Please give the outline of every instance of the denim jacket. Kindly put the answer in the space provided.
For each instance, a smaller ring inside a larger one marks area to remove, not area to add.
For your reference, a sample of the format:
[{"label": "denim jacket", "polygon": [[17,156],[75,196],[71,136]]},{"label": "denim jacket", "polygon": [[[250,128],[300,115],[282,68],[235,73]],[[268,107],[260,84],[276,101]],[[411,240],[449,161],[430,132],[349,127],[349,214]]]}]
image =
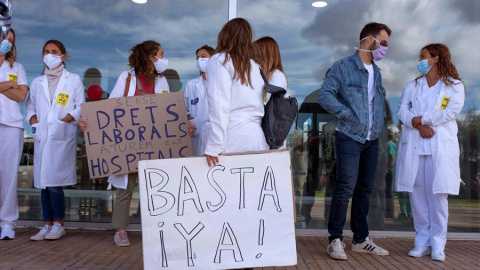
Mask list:
[{"label": "denim jacket", "polygon": [[[361,143],[365,142],[367,137],[369,125],[368,72],[360,58],[357,52],[352,55],[338,61],[332,66],[321,87],[318,96],[318,102],[323,108],[337,117],[337,129],[341,132],[353,139]],[[374,111],[372,128],[370,140],[376,140],[382,129],[386,114],[385,103],[384,99],[385,93],[382,83],[380,71],[377,65],[373,61],[374,77],[374,85],[375,91],[373,112]]]}]

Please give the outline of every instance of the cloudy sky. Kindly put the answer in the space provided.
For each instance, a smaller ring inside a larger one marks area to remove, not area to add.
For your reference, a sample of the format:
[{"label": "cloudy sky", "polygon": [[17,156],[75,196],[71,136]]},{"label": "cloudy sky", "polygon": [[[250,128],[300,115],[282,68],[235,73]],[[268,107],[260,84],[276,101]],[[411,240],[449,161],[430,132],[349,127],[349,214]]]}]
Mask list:
[{"label": "cloudy sky", "polygon": [[[416,64],[420,48],[429,43],[444,43],[451,48],[454,63],[467,86],[467,101],[465,110],[474,108],[480,97],[480,47],[480,1],[476,0],[327,0],[329,6],[320,9],[311,7],[312,0],[238,0],[238,16],[247,18],[254,28],[256,38],[268,35],[276,39],[280,46],[285,72],[289,81],[289,89],[301,102],[306,95],[320,87],[325,72],[333,62],[354,52],[353,47],[358,46],[358,36],[361,29],[368,22],[375,21],[387,24],[393,31],[389,44],[389,50],[385,59],[377,63],[381,68],[388,97],[395,112],[404,85],[418,75]],[[128,51],[134,45],[148,39],[154,39],[161,43],[169,60],[169,68],[177,70],[184,86],[188,80],[198,76],[195,66],[195,50],[205,44],[215,46],[218,32],[228,18],[228,0],[150,0],[147,4],[139,5],[127,0],[101,0],[96,1],[72,0],[15,0],[14,5],[14,15],[12,25],[17,33],[18,61],[26,66],[29,82],[43,70],[42,47],[47,39],[58,39],[64,42],[70,55],[68,69],[83,76],[86,69],[93,67],[98,68],[102,74],[101,85],[105,92],[110,92],[120,72],[127,68]]]}]

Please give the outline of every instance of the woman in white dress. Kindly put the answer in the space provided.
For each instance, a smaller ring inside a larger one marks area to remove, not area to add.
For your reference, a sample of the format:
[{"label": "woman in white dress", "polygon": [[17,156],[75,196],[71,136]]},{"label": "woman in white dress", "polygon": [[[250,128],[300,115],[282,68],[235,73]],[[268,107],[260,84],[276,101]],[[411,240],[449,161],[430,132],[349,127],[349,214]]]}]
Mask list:
[{"label": "woman in white dress", "polygon": [[408,83],[403,92],[399,108],[398,117],[402,124],[402,132],[398,148],[395,179],[397,192],[409,192],[415,231],[414,247],[408,255],[414,257],[419,257],[430,255],[433,260],[441,261],[445,260],[445,250],[447,232],[448,214],[448,194],[458,195],[460,186],[459,145],[457,136],[458,130],[456,118],[463,108],[465,96],[465,88],[451,59],[449,48],[442,44],[431,44],[422,48],[417,65],[422,75]]},{"label": "woman in white dress", "polygon": [[260,73],[260,67],[254,60],[254,49],[252,41],[253,31],[249,23],[244,18],[237,18],[231,20],[224,25],[218,36],[216,54],[211,57],[207,66],[207,81],[210,129],[204,153],[210,166],[219,163],[219,154],[226,153],[267,150],[269,146],[266,142],[261,123],[264,112],[263,91],[264,83]]},{"label": "woman in white dress", "polygon": [[0,137],[4,138],[4,142],[0,143],[0,206],[0,216],[1,234],[0,239],[15,239],[14,223],[18,218],[19,214],[17,196],[17,185],[18,171],[23,145],[23,140],[24,122],[19,103],[23,102],[26,98],[28,90],[27,76],[24,67],[16,61],[15,32],[11,27],[5,39],[0,44]]}]

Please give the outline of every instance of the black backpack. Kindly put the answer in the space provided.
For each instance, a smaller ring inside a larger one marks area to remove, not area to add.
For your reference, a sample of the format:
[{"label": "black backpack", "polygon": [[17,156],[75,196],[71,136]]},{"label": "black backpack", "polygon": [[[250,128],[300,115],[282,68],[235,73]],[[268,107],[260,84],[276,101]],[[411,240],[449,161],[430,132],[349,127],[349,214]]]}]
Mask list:
[{"label": "black backpack", "polygon": [[286,90],[280,87],[269,84],[263,72],[260,70],[261,75],[265,83],[264,90],[272,95],[265,106],[265,113],[262,120],[262,127],[267,143],[270,147],[270,149],[279,149],[283,144],[297,115],[298,109],[298,104],[297,99],[293,97],[285,98]]}]

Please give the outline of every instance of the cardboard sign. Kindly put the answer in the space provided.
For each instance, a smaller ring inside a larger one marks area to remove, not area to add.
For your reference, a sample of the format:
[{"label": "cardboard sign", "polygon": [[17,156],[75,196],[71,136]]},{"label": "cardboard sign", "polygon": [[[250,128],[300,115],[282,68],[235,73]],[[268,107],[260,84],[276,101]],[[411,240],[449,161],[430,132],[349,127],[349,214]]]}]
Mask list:
[{"label": "cardboard sign", "polygon": [[226,156],[220,156],[220,165],[208,167],[205,157],[139,161],[139,183],[141,211],[144,269],[234,269],[238,268],[295,265],[297,261],[296,253],[290,156],[289,151],[276,151],[266,153]]},{"label": "cardboard sign", "polygon": [[90,177],[97,178],[119,174],[124,174],[137,171],[138,161],[145,160],[193,156],[191,140],[187,133],[187,119],[183,93],[177,93],[145,95],[103,100],[95,102],[82,103],[82,119],[88,121],[88,127],[84,134]]}]

